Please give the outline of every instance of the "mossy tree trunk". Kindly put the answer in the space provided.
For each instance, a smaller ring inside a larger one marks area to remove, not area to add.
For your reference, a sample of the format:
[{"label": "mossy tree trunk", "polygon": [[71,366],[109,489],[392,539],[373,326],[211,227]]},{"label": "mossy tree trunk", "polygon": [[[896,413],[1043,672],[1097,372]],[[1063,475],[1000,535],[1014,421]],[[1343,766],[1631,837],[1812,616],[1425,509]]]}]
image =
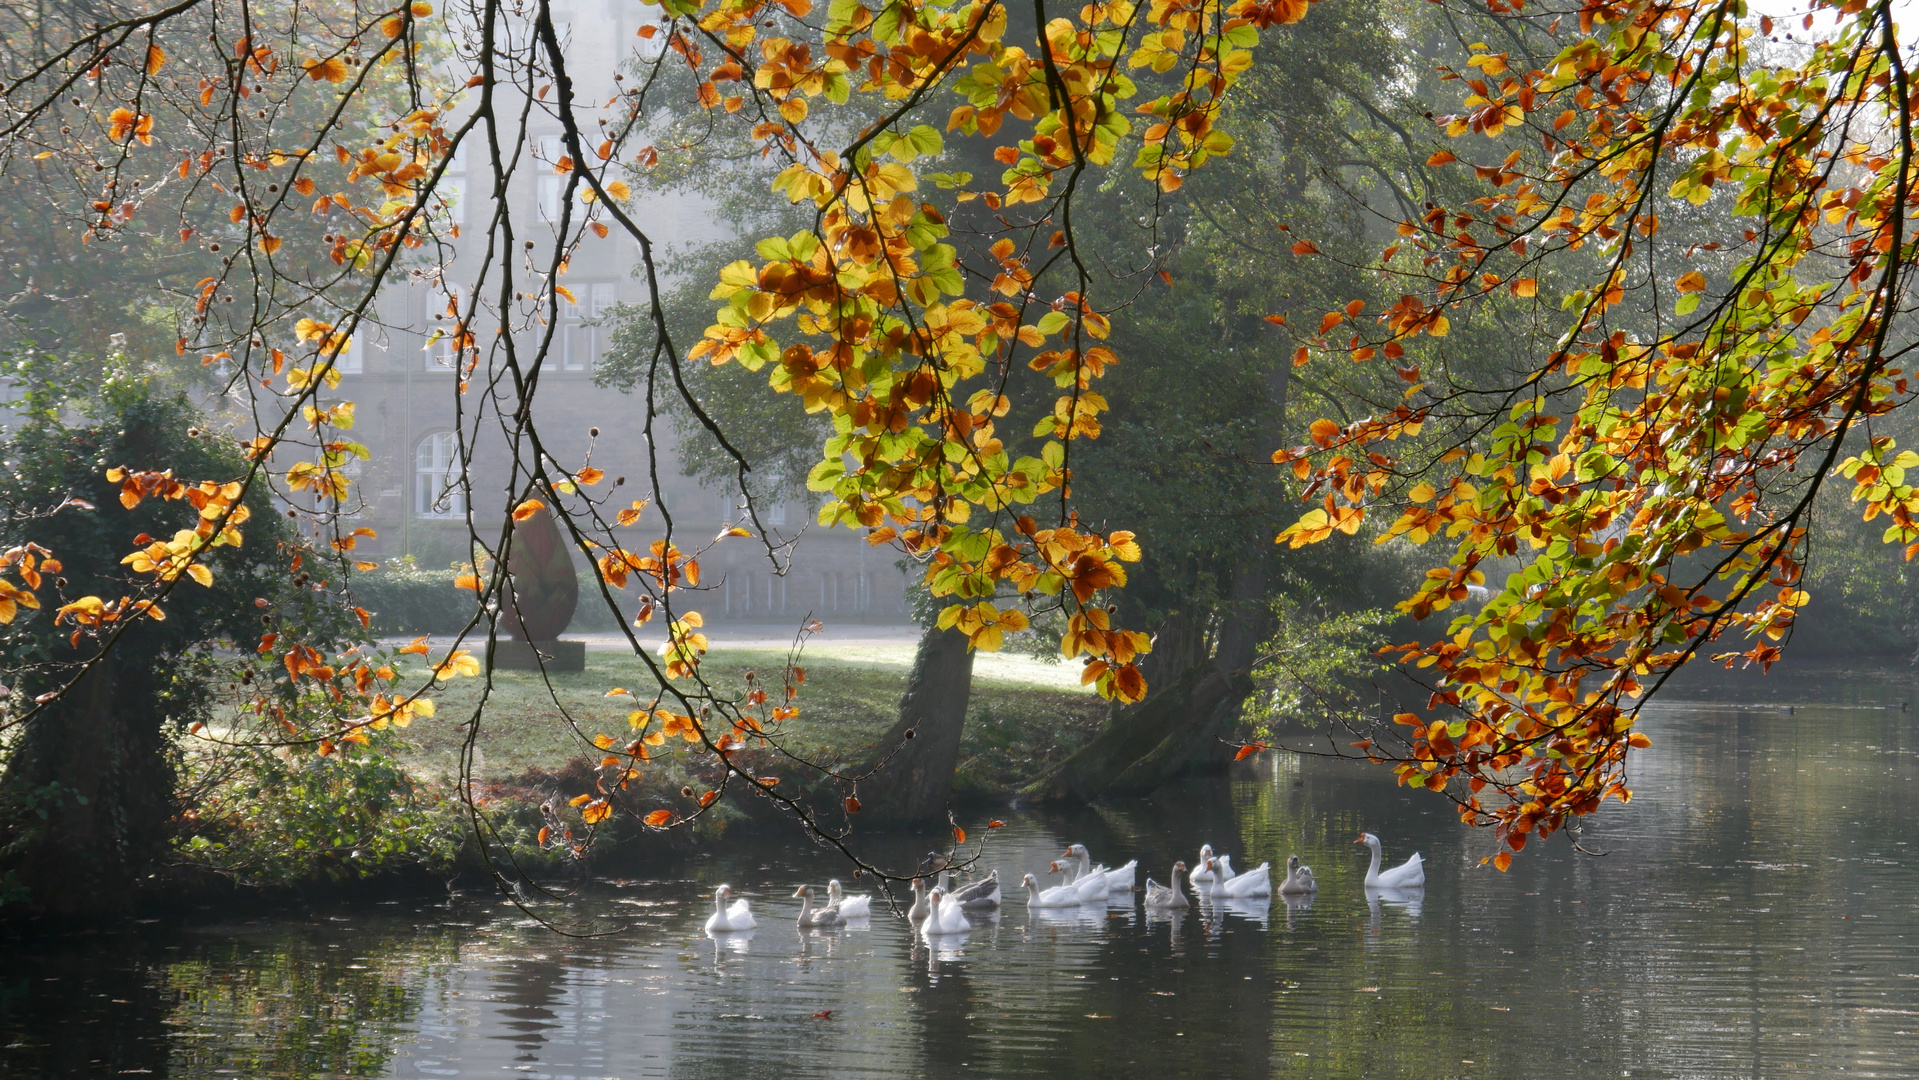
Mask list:
[{"label": "mossy tree trunk", "polygon": [[161,851],[174,810],[173,777],[166,757],[161,716],[129,699],[114,677],[115,663],[111,658],[81,678],[79,685],[29,721],[0,780],[0,820],[5,838],[0,843],[0,873],[17,893],[23,890],[26,909],[35,915],[65,920],[118,916],[130,912],[136,884]]},{"label": "mossy tree trunk", "polygon": [[965,635],[955,630],[928,629],[921,639],[896,722],[880,741],[865,768],[879,771],[858,786],[864,812],[892,823],[909,824],[944,818],[950,802],[970,693],[974,656]]}]

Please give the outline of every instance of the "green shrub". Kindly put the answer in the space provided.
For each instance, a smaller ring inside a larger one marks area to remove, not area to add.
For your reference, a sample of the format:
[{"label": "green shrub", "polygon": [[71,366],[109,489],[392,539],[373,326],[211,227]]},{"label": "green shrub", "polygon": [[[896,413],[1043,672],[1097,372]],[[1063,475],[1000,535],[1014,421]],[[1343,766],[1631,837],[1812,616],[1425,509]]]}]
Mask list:
[{"label": "green shrub", "polygon": [[322,757],[303,747],[281,748],[239,739],[229,742],[188,739],[182,765],[183,787],[194,792],[173,845],[180,860],[254,886],[348,880],[417,869],[441,871],[451,868],[463,842],[459,804],[446,792],[423,787],[399,764],[392,751],[399,749],[398,739],[377,733],[373,744]]}]

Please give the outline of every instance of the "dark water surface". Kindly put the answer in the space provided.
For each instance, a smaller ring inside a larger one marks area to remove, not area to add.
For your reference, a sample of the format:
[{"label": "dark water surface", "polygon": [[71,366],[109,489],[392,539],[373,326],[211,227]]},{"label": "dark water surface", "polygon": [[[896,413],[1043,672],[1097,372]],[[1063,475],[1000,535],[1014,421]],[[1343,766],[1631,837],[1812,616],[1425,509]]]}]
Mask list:
[{"label": "dark water surface", "polygon": [[[1919,1077],[1919,827],[1915,827],[1919,713],[1872,708],[1905,694],[1896,685],[1771,679],[1746,706],[1711,690],[1657,704],[1631,805],[1609,807],[1584,833],[1585,857],[1557,838],[1503,875],[1476,866],[1491,837],[1462,829],[1436,796],[1397,791],[1384,769],[1290,757],[1150,801],[1062,816],[1008,813],[985,862],[1008,880],[1044,865],[1075,839],[1111,865],[1136,857],[1156,877],[1209,841],[1245,867],[1300,851],[1322,882],[1318,902],[1164,921],[1123,905],[1062,915],[1011,903],[998,920],[932,952],[881,912],[867,929],[796,933],[794,885],[846,874],[829,856],[801,843],[739,843],[675,867],[670,878],[596,882],[575,909],[630,919],[623,933],[584,942],[552,935],[491,895],[467,895],[446,904],[345,904],[297,918],[230,916],[50,951],[0,953],[0,1076],[345,1077],[1255,1077]],[[1421,850],[1429,873],[1423,897],[1368,903],[1359,829],[1380,834],[1391,862]],[[762,924],[750,940],[724,945],[702,935],[712,886],[726,880],[751,899]],[[901,859],[926,843],[888,841]]]}]

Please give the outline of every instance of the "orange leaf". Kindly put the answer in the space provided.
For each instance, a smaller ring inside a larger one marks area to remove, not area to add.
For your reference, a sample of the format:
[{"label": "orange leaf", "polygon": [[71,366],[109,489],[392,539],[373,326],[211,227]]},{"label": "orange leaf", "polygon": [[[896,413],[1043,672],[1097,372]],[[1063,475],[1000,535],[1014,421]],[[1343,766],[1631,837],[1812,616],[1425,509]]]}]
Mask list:
[{"label": "orange leaf", "polygon": [[551,833],[550,827],[543,826],[539,831],[537,838],[538,846],[545,847],[548,843]]},{"label": "orange leaf", "polygon": [[1494,864],[1499,871],[1506,872],[1509,868],[1512,861],[1511,853],[1506,851],[1500,851],[1494,859]]},{"label": "orange leaf", "polygon": [[844,801],[845,810],[849,813],[859,813],[861,809],[861,804],[857,797],[851,796],[847,796]]},{"label": "orange leaf", "polygon": [[539,511],[545,508],[545,504],[539,500],[529,499],[516,506],[512,514],[513,520],[517,522],[526,521]]},{"label": "orange leaf", "polygon": [[1233,760],[1238,761],[1254,755],[1266,749],[1266,744],[1255,742],[1240,746]]},{"label": "orange leaf", "polygon": [[610,804],[605,798],[593,800],[582,808],[582,818],[588,825],[597,824],[607,819],[611,814],[612,810]]},{"label": "orange leaf", "polygon": [[1457,158],[1449,151],[1443,149],[1436,152],[1427,159],[1426,164],[1432,167],[1439,167],[1453,162]]},{"label": "orange leaf", "polygon": [[1291,250],[1293,254],[1300,256],[1318,254],[1318,250],[1314,242],[1303,240],[1293,244]]},{"label": "orange leaf", "polygon": [[953,830],[954,839],[957,844],[963,844],[966,840],[966,833],[962,828],[955,826]]},{"label": "orange leaf", "polygon": [[644,820],[647,825],[655,827],[664,827],[672,820],[673,816],[670,810],[660,809],[649,813]]},{"label": "orange leaf", "polygon": [[1319,332],[1323,334],[1340,324],[1346,318],[1341,312],[1328,312],[1322,317]]},{"label": "orange leaf", "polygon": [[996,829],[1005,827],[1005,822],[995,819],[989,821],[987,827],[990,829]]},{"label": "orange leaf", "polygon": [[1264,321],[1277,326],[1282,326],[1286,325],[1286,319],[1284,315],[1273,314],[1264,317]]}]

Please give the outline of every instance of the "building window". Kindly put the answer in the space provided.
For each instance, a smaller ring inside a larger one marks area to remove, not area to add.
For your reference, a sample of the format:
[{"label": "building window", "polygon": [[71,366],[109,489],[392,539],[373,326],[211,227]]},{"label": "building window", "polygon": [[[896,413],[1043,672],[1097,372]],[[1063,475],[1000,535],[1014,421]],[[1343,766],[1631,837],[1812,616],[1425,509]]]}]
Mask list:
[{"label": "building window", "polygon": [[[787,522],[787,512],[786,503],[782,500],[773,502],[767,511],[766,518],[767,524],[774,526],[785,526]],[[782,578],[782,588],[785,583]]]},{"label": "building window", "polygon": [[[457,356],[453,331],[460,319],[466,317],[465,300],[459,287],[451,285],[434,286],[428,293],[426,300],[427,314],[425,335],[429,338],[424,365],[428,370],[454,367]],[[457,316],[448,314],[449,310],[457,312]]]},{"label": "building window", "polygon": [[549,221],[556,222],[560,219],[560,207],[565,177],[556,175],[539,175],[536,181],[537,200],[540,214]]},{"label": "building window", "polygon": [[563,369],[573,371],[591,371],[597,362],[597,327],[577,323],[564,323],[561,328],[560,350]]},{"label": "building window", "polygon": [[465,492],[460,483],[463,473],[460,465],[457,441],[454,433],[444,431],[430,434],[419,443],[416,454],[415,503],[417,516],[429,518],[463,517],[465,511]]},{"label": "building window", "polygon": [[611,282],[601,282],[590,285],[590,316],[597,320],[609,315],[616,302],[616,285]]},{"label": "building window", "polygon": [[446,208],[446,220],[455,225],[464,225],[466,221],[466,180],[461,177],[443,177],[438,184],[437,189]]},{"label": "building window", "polygon": [[363,370],[363,347],[355,335],[333,358],[334,367],[340,374],[360,374]]}]

